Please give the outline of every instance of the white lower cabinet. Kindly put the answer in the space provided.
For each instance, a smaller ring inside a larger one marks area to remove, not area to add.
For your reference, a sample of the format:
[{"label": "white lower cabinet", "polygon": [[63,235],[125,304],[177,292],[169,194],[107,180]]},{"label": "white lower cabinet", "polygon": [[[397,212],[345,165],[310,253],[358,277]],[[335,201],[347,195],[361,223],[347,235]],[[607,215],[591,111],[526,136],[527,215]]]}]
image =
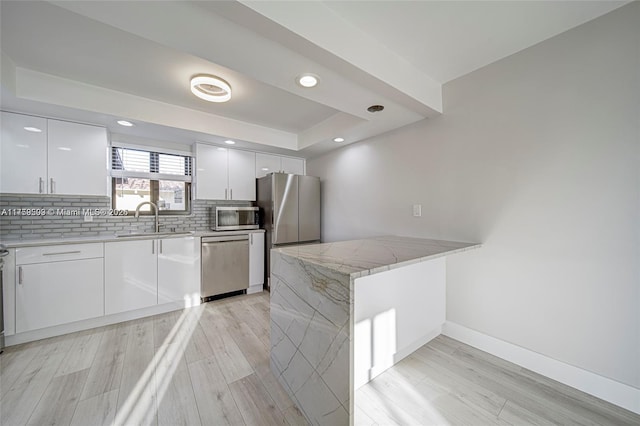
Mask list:
[{"label": "white lower cabinet", "polygon": [[186,238],[175,238],[159,240],[158,261],[158,304],[173,302],[184,302],[185,307],[199,304],[200,298],[200,244],[199,239],[192,237]]},{"label": "white lower cabinet", "polygon": [[152,306],[157,304],[157,267],[156,240],[140,240],[136,241],[110,242],[105,244],[105,315],[113,314]]},{"label": "white lower cabinet", "polygon": [[111,314],[135,310],[159,304],[174,302],[180,302],[186,307],[199,304],[200,290],[200,256],[198,239],[193,237],[169,238],[164,239],[114,242],[105,243],[105,314]]},{"label": "white lower cabinet", "polygon": [[264,282],[264,274],[265,238],[265,234],[262,232],[249,233],[250,238],[249,255],[249,278],[250,286],[246,293],[253,293],[262,291]]},{"label": "white lower cabinet", "polygon": [[[41,247],[18,249],[16,255],[16,332],[20,333],[97,317],[104,315],[102,244],[84,244],[72,246],[48,246],[44,252]],[[101,257],[87,258],[82,257],[98,255]]]}]

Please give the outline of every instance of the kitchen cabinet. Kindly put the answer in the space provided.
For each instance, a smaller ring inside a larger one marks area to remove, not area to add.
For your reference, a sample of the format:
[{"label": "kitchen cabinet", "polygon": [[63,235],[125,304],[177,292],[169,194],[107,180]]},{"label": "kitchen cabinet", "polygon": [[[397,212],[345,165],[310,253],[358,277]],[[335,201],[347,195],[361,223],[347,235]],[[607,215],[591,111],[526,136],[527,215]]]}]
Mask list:
[{"label": "kitchen cabinet", "polygon": [[228,156],[227,149],[204,144],[196,144],[196,176],[197,180],[196,191],[196,199],[203,199],[222,200],[226,199],[228,188]]},{"label": "kitchen cabinet", "polygon": [[243,200],[256,201],[255,152],[236,150],[228,150],[229,168],[229,200]]},{"label": "kitchen cabinet", "polygon": [[305,174],[304,165],[304,160],[296,158],[288,157],[281,157],[282,165],[282,169],[283,173],[303,175]]},{"label": "kitchen cabinet", "polygon": [[105,314],[112,314],[157,305],[157,265],[156,240],[138,240],[134,241],[110,242],[105,244]]},{"label": "kitchen cabinet", "polygon": [[16,292],[16,332],[19,333],[96,317],[104,315],[103,245],[99,243],[85,244],[59,245],[16,249]]},{"label": "kitchen cabinet", "polygon": [[107,153],[108,139],[106,129],[100,127],[3,112],[1,125],[2,129],[0,175],[0,193],[59,194],[93,195],[108,196],[108,172]]},{"label": "kitchen cabinet", "polygon": [[265,234],[262,232],[254,232],[249,234],[249,281],[250,288],[247,291],[248,294],[262,291],[264,282],[264,271],[265,263],[264,265],[265,247]]},{"label": "kitchen cabinet", "polygon": [[287,157],[269,154],[260,153],[256,153],[256,178],[259,178],[273,172],[279,172],[295,174],[304,174],[304,160],[299,158]]},{"label": "kitchen cabinet", "polygon": [[48,120],[48,158],[49,194],[75,194],[84,195],[107,196],[108,180],[107,175],[108,171],[107,152],[108,139],[106,129],[101,127],[54,120]]},{"label": "kitchen cabinet", "polygon": [[196,144],[196,175],[197,179],[196,194],[196,199],[229,200],[242,200],[255,201],[255,152],[235,150],[203,144]]},{"label": "kitchen cabinet", "polygon": [[[0,165],[0,193],[46,193],[45,185],[47,177],[47,119],[11,113],[1,112]],[[33,131],[24,130],[28,128]]]},{"label": "kitchen cabinet", "polygon": [[158,304],[173,302],[184,302],[184,306],[192,306],[200,303],[200,244],[199,239],[192,237],[185,238],[171,238],[159,240],[158,257]]},{"label": "kitchen cabinet", "polygon": [[129,311],[172,302],[181,302],[182,306],[191,306],[199,304],[200,286],[200,264],[199,241],[193,237],[123,241],[105,243],[105,314],[111,314]]}]

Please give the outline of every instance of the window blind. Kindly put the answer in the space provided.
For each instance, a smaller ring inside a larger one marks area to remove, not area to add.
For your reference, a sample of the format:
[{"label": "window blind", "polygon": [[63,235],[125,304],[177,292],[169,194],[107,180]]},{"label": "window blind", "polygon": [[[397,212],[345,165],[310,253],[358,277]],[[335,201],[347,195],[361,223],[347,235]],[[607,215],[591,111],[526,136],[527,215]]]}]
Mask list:
[{"label": "window blind", "polygon": [[192,178],[192,158],[189,156],[179,155],[119,147],[111,147],[111,176],[122,178],[126,177],[159,180],[167,180],[191,182]]}]

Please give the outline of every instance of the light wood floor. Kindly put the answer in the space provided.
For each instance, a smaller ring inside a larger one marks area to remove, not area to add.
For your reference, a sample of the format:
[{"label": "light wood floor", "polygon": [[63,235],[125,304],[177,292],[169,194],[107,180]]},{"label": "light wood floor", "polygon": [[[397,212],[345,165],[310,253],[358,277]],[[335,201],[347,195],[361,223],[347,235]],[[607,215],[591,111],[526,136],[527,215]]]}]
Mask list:
[{"label": "light wood floor", "polygon": [[269,369],[269,295],[265,292],[254,295],[236,297],[207,303],[199,307],[53,338],[8,348],[0,357],[0,424],[4,426],[15,425],[140,425],[144,424],[163,425],[302,425],[306,422]]},{"label": "light wood floor", "polygon": [[444,336],[439,336],[361,388],[356,393],[356,425],[592,425],[640,425],[640,416],[625,410],[491,355]]},{"label": "light wood floor", "polygon": [[[270,371],[269,364],[269,305],[268,292],[210,302],[196,308],[43,340],[9,348],[0,357],[0,425],[166,425],[303,425],[307,424]],[[440,336],[356,392],[356,425],[528,425],[533,424],[640,425],[640,417],[460,343]]]}]

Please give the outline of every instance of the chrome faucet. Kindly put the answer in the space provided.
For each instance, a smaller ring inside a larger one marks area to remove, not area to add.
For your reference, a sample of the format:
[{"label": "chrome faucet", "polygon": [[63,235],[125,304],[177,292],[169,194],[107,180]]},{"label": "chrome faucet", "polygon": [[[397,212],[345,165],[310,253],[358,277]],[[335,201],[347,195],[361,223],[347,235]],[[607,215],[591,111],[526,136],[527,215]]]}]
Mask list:
[{"label": "chrome faucet", "polygon": [[155,216],[155,233],[159,233],[160,228],[159,221],[159,213],[158,208],[156,204],[150,201],[144,201],[139,204],[136,208],[135,213],[135,218],[139,218],[140,213],[140,208],[144,205],[148,204],[154,208]]}]

